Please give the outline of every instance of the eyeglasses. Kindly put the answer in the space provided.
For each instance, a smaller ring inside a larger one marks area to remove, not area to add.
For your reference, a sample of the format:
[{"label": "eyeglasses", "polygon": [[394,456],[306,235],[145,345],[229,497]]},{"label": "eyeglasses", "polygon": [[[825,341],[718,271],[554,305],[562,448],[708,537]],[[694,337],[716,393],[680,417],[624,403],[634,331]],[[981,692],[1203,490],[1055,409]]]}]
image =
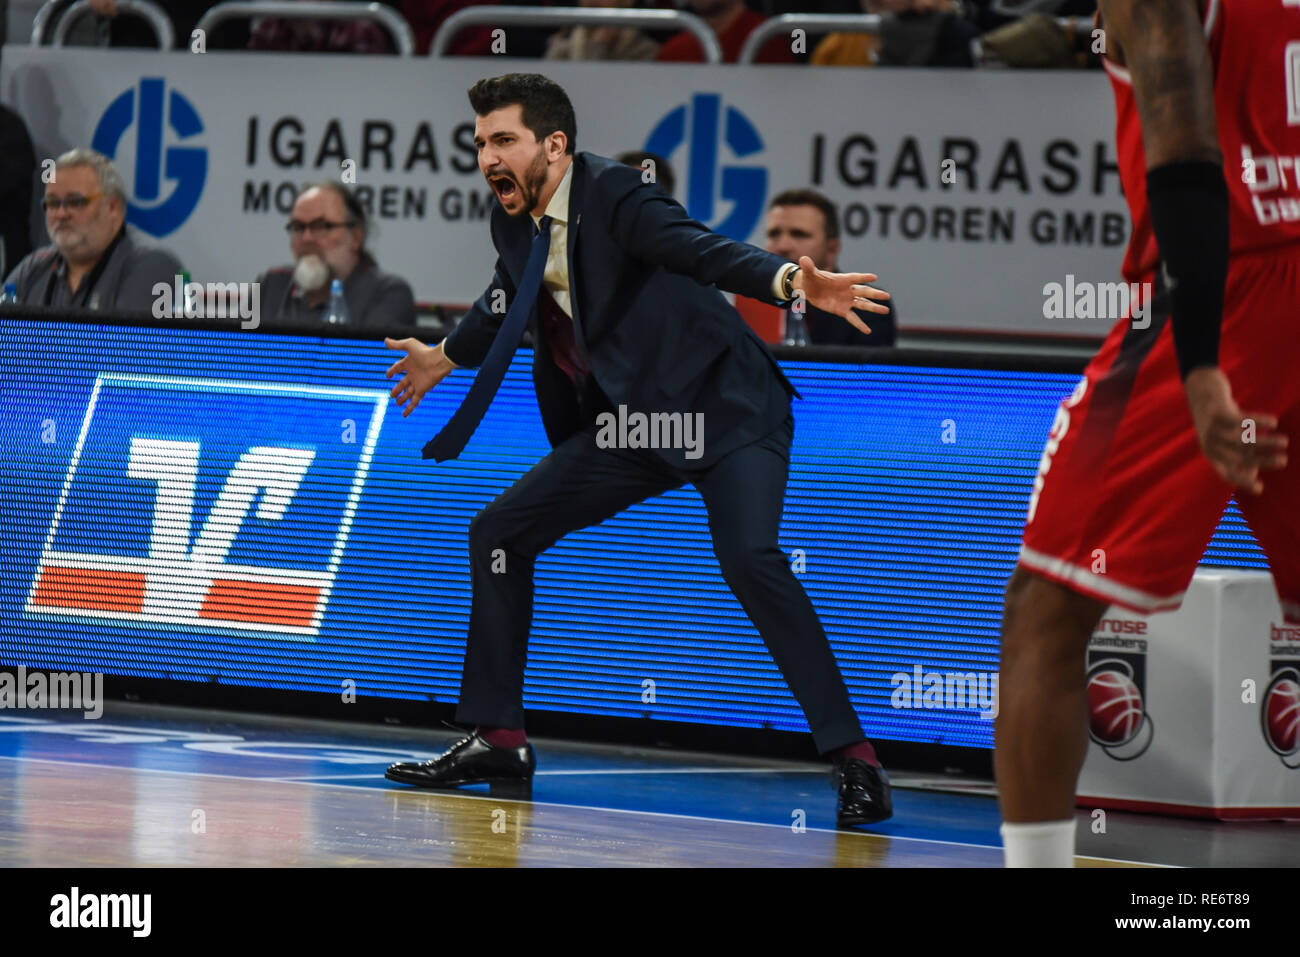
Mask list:
[{"label": "eyeglasses", "polygon": [[296,220],[291,220],[286,226],[286,230],[295,237],[300,237],[305,231],[314,234],[322,234],[343,227],[351,227],[355,225],[354,221],[338,222],[332,222],[322,219],[317,219],[310,223],[306,223]]},{"label": "eyeglasses", "polygon": [[99,198],[104,194],[93,194],[86,196],[73,194],[64,198],[54,197],[46,197],[41,200],[41,208],[46,212],[57,211],[66,206],[70,211],[78,211],[84,208],[95,199]]}]

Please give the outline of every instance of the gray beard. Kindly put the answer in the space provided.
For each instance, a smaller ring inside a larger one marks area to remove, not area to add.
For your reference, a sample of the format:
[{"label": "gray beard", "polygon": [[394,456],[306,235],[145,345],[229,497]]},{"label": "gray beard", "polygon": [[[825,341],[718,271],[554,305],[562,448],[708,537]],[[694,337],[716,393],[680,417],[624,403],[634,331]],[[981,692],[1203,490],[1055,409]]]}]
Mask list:
[{"label": "gray beard", "polygon": [[323,259],[317,255],[308,253],[298,260],[293,273],[293,280],[302,289],[309,292],[314,292],[324,287],[330,278],[330,269]]}]

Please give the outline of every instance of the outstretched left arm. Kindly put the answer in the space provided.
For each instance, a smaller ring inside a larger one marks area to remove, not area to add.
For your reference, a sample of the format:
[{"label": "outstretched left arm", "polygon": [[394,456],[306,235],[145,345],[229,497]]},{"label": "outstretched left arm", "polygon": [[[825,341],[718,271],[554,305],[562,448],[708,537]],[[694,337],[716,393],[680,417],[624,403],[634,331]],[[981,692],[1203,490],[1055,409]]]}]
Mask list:
[{"label": "outstretched left arm", "polygon": [[641,171],[628,167],[609,167],[595,181],[597,206],[608,211],[608,227],[613,238],[623,250],[638,259],[693,278],[700,283],[768,302],[777,302],[772,279],[786,263],[784,259],[753,246],[719,235],[688,215],[682,206],[661,190],[641,181]]},{"label": "outstretched left arm", "polygon": [[[597,179],[598,200],[610,210],[609,230],[621,247],[636,257],[693,278],[698,282],[769,303],[784,303],[788,300],[777,294],[776,281],[787,265],[787,260],[751,245],[719,235],[688,215],[683,207],[664,192],[642,182],[640,171],[629,167],[610,167]],[[889,310],[870,300],[888,298],[888,294],[863,284],[876,280],[875,274],[839,274],[820,270],[805,256],[794,279],[794,292],[816,308],[842,316],[862,331],[870,332],[853,311],[854,307],[883,314]]]}]

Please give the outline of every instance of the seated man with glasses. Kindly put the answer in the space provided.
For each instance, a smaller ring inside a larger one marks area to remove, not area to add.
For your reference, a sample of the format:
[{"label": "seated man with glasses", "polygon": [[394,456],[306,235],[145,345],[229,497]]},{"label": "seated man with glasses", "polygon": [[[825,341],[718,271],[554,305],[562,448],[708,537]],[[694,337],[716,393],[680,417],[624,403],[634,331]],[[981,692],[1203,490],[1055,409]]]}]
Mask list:
[{"label": "seated man with glasses", "polygon": [[22,259],[6,279],[16,284],[19,303],[76,309],[151,312],[155,301],[154,286],[160,282],[172,286],[183,268],[177,258],[164,249],[144,244],[125,223],[127,200],[124,180],[109,158],[93,150],[78,147],[59,156],[41,203],[52,244],[34,251]]},{"label": "seated man with glasses", "polygon": [[408,283],[399,277],[382,272],[365,246],[368,229],[365,211],[354,192],[336,182],[326,180],[303,191],[294,204],[287,228],[294,266],[271,268],[259,278],[261,301],[268,321],[283,326],[318,326],[323,323],[330,296],[331,279],[341,279],[351,325],[365,327],[415,326],[414,296]]}]

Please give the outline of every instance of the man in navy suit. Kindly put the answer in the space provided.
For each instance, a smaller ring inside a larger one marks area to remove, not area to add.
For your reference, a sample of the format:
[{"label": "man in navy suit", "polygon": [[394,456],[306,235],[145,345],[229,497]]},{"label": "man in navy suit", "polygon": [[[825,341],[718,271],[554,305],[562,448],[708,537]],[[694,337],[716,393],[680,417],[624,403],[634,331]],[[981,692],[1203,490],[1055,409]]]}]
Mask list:
[{"label": "man in navy suit", "polygon": [[[469,533],[473,596],[457,720],[475,726],[474,732],[433,761],[393,765],[386,777],[422,787],[452,787],[486,781],[531,781],[536,761],[525,736],[522,697],[536,557],[568,532],[598,523],[643,500],[691,482],[704,498],[720,570],[768,646],[809,722],[819,752],[833,760],[838,789],[838,822],[845,826],[883,821],[893,813],[888,779],[865,738],[819,619],[777,543],[793,433],[791,396],[797,394],[768,350],[721,294],[719,288],[776,304],[799,298],[868,331],[855,309],[883,314],[886,294],[867,285],[875,275],[822,272],[805,256],[798,264],[711,232],[639,171],[591,153],[574,153],[575,119],[568,97],[558,85],[541,75],[513,74],[479,81],[470,89],[480,170],[497,195],[490,231],[499,257],[491,284],[456,328],[435,348],[412,339],[386,341],[406,353],[387,373],[404,375],[391,391],[406,416],[454,368],[483,366],[465,403],[425,452],[439,459],[455,457],[482,411],[469,409],[482,380],[498,378],[526,318],[535,335],[534,382],[552,452],[474,518]],[[661,426],[667,440],[652,448],[609,423],[638,415]],[[488,384],[479,402],[488,401],[496,385]],[[506,572],[493,564],[504,551]]]}]

